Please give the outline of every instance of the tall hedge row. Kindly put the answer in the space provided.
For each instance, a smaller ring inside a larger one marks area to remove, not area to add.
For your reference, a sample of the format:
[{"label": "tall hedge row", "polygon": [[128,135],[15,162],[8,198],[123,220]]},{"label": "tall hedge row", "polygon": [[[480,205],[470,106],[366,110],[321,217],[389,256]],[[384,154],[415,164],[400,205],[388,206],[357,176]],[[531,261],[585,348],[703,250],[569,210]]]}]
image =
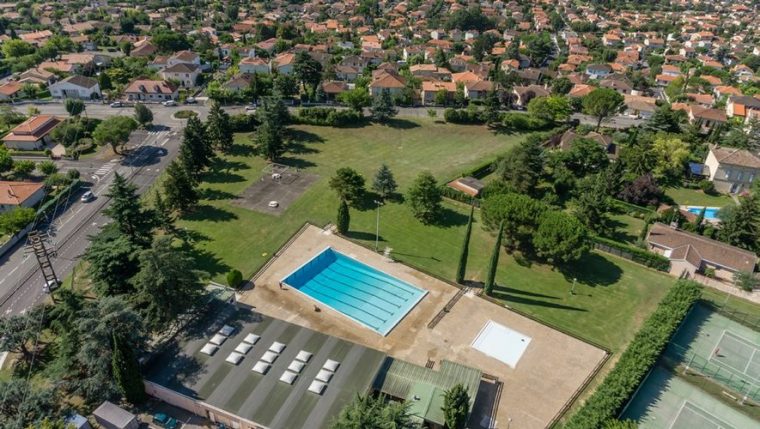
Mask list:
[{"label": "tall hedge row", "polygon": [[292,118],[293,122],[306,125],[327,126],[334,126],[334,127],[358,124],[364,121],[364,117],[361,113],[346,109],[339,110],[334,108],[316,107],[300,108]]},{"label": "tall hedge row", "polygon": [[591,238],[595,243],[615,249],[630,256],[628,259],[640,264],[660,271],[669,272],[671,264],[669,259],[662,255],[637,247],[629,245],[612,240],[597,236]]},{"label": "tall hedge row", "polygon": [[595,392],[566,424],[564,429],[601,429],[607,421],[616,417],[633,394],[657,360],[670,340],[672,335],[685,317],[692,306],[700,296],[700,284],[687,280],[678,280],[636,335],[615,366]]}]

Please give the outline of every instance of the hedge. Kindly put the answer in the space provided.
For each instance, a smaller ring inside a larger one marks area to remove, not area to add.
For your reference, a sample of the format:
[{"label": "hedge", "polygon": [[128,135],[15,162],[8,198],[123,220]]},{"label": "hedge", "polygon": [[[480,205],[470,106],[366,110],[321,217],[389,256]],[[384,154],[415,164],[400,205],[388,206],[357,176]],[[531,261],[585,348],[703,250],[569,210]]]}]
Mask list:
[{"label": "hedge", "polygon": [[254,132],[258,124],[258,120],[256,119],[256,115],[243,113],[241,114],[230,115],[230,127],[232,131],[237,133],[246,132]]},{"label": "hedge", "polygon": [[339,110],[334,108],[316,107],[299,108],[296,114],[292,118],[293,122],[307,125],[326,126],[343,126],[361,123],[364,121],[364,116],[360,113],[352,110],[344,109]]},{"label": "hedge", "polygon": [[480,202],[477,198],[458,190],[450,187],[444,184],[439,186],[442,196],[460,202],[478,207],[480,206]]},{"label": "hedge", "polygon": [[505,128],[522,131],[537,131],[546,130],[552,127],[552,123],[543,119],[524,113],[519,113],[509,112],[502,115],[502,124]]},{"label": "hedge", "polygon": [[673,334],[701,294],[699,283],[687,280],[678,280],[635,336],[614,367],[592,395],[564,426],[565,429],[596,429],[604,427],[605,423],[617,416],[656,362],[669,342]]},{"label": "hedge", "polygon": [[449,108],[444,111],[444,118],[446,122],[458,124],[483,124],[485,123],[481,118],[479,110],[469,109],[459,109]]},{"label": "hedge", "polygon": [[591,237],[595,243],[604,246],[608,246],[628,255],[618,255],[635,262],[660,271],[668,272],[670,269],[670,263],[669,259],[659,254],[636,247],[598,236]]}]

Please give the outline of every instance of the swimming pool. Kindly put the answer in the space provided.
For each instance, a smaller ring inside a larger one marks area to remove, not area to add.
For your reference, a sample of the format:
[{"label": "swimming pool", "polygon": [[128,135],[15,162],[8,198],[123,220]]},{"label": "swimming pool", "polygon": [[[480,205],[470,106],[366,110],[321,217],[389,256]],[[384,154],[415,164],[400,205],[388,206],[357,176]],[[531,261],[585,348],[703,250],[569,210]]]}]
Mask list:
[{"label": "swimming pool", "polygon": [[719,218],[717,216],[720,209],[719,207],[712,207],[692,206],[688,206],[687,211],[694,214],[699,215],[702,209],[705,208],[705,219],[711,220]]},{"label": "swimming pool", "polygon": [[392,276],[367,265],[328,247],[282,280],[283,283],[298,290],[311,298],[335,310],[382,335],[387,335],[414,306],[424,297],[427,292]]}]

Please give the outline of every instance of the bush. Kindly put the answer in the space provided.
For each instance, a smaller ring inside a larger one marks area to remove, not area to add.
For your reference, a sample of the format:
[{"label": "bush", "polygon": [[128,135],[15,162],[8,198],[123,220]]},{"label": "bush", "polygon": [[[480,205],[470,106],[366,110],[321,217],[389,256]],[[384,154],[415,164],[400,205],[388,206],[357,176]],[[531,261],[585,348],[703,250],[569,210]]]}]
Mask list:
[{"label": "bush", "polygon": [[709,180],[705,179],[699,182],[699,188],[706,194],[710,195],[714,195],[716,194],[716,190],[713,182]]},{"label": "bush", "polygon": [[35,219],[35,210],[31,208],[16,207],[0,214],[0,234],[14,235],[25,227]]},{"label": "bush", "polygon": [[609,247],[630,255],[630,260],[640,264],[660,271],[667,272],[670,270],[670,262],[668,258],[653,252],[601,237],[595,236],[591,240],[600,245]]},{"label": "bush", "polygon": [[538,131],[550,129],[552,125],[549,121],[531,115],[518,113],[505,113],[502,118],[502,124],[505,128],[518,131]]},{"label": "bush", "polygon": [[636,335],[615,366],[594,393],[570,419],[564,427],[566,429],[600,429],[611,419],[615,418],[655,363],[668,343],[671,337],[700,295],[700,285],[692,281],[679,280],[671,289]]},{"label": "bush", "polygon": [[484,124],[484,122],[481,118],[480,114],[477,110],[471,109],[461,109],[447,108],[444,113],[444,118],[446,122],[458,124]]},{"label": "bush", "polygon": [[307,125],[326,126],[343,126],[361,123],[364,121],[364,116],[359,112],[346,109],[339,110],[334,108],[312,107],[308,108],[301,108],[293,118],[294,122]]},{"label": "bush", "polygon": [[243,281],[243,277],[241,271],[234,269],[227,273],[226,278],[228,285],[233,288],[238,288]]},{"label": "bush", "polygon": [[244,132],[253,132],[258,125],[258,121],[255,115],[243,114],[230,115],[230,127],[232,131],[237,133]]},{"label": "bush", "polygon": [[179,119],[187,119],[193,116],[197,116],[197,113],[193,111],[189,110],[180,110],[174,114],[175,117]]}]

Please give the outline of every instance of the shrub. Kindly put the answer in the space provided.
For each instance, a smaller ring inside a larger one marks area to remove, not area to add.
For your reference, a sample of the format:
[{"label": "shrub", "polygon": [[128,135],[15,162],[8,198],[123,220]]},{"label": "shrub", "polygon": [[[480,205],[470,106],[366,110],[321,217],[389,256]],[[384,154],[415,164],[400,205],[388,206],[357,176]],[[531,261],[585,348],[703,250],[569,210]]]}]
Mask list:
[{"label": "shrub", "polygon": [[594,393],[570,419],[564,427],[566,429],[600,429],[610,420],[615,418],[655,363],[670,340],[673,334],[692,306],[700,296],[700,285],[692,281],[679,280],[670,290],[636,335],[615,366]]},{"label": "shrub", "polygon": [[704,269],[704,275],[709,278],[715,278],[716,274],[715,268],[709,267],[705,268]]},{"label": "shrub", "polygon": [[713,182],[709,180],[705,179],[699,182],[699,187],[705,194],[712,195],[716,194],[716,190]]},{"label": "shrub", "polygon": [[180,110],[174,114],[175,117],[179,119],[187,119],[193,116],[197,116],[197,113],[193,111],[189,110]]},{"label": "shrub", "polygon": [[458,124],[484,124],[484,121],[481,119],[480,114],[477,110],[473,109],[461,109],[447,108],[444,113],[444,118],[446,122]]},{"label": "shrub", "polygon": [[[601,237],[596,236],[591,239],[597,244],[615,249],[630,256],[629,260],[660,271],[666,272],[670,270],[670,262],[668,258],[653,252],[633,246],[621,243]],[[608,250],[603,248],[600,250]]]},{"label": "shrub", "polygon": [[233,132],[253,132],[258,125],[258,121],[255,115],[243,114],[230,115],[230,127]]},{"label": "shrub", "polygon": [[537,117],[531,115],[511,112],[512,113],[505,113],[502,118],[502,124],[505,128],[520,131],[538,131],[545,130],[551,127],[552,124],[547,120]]},{"label": "shrub", "polygon": [[226,278],[228,285],[233,288],[238,288],[243,281],[243,277],[241,272],[237,269],[233,269],[227,273]]},{"label": "shrub", "polygon": [[352,110],[340,110],[333,108],[311,107],[309,108],[301,108],[293,118],[295,123],[320,126],[343,126],[361,123],[364,121],[364,116],[359,112]]}]

